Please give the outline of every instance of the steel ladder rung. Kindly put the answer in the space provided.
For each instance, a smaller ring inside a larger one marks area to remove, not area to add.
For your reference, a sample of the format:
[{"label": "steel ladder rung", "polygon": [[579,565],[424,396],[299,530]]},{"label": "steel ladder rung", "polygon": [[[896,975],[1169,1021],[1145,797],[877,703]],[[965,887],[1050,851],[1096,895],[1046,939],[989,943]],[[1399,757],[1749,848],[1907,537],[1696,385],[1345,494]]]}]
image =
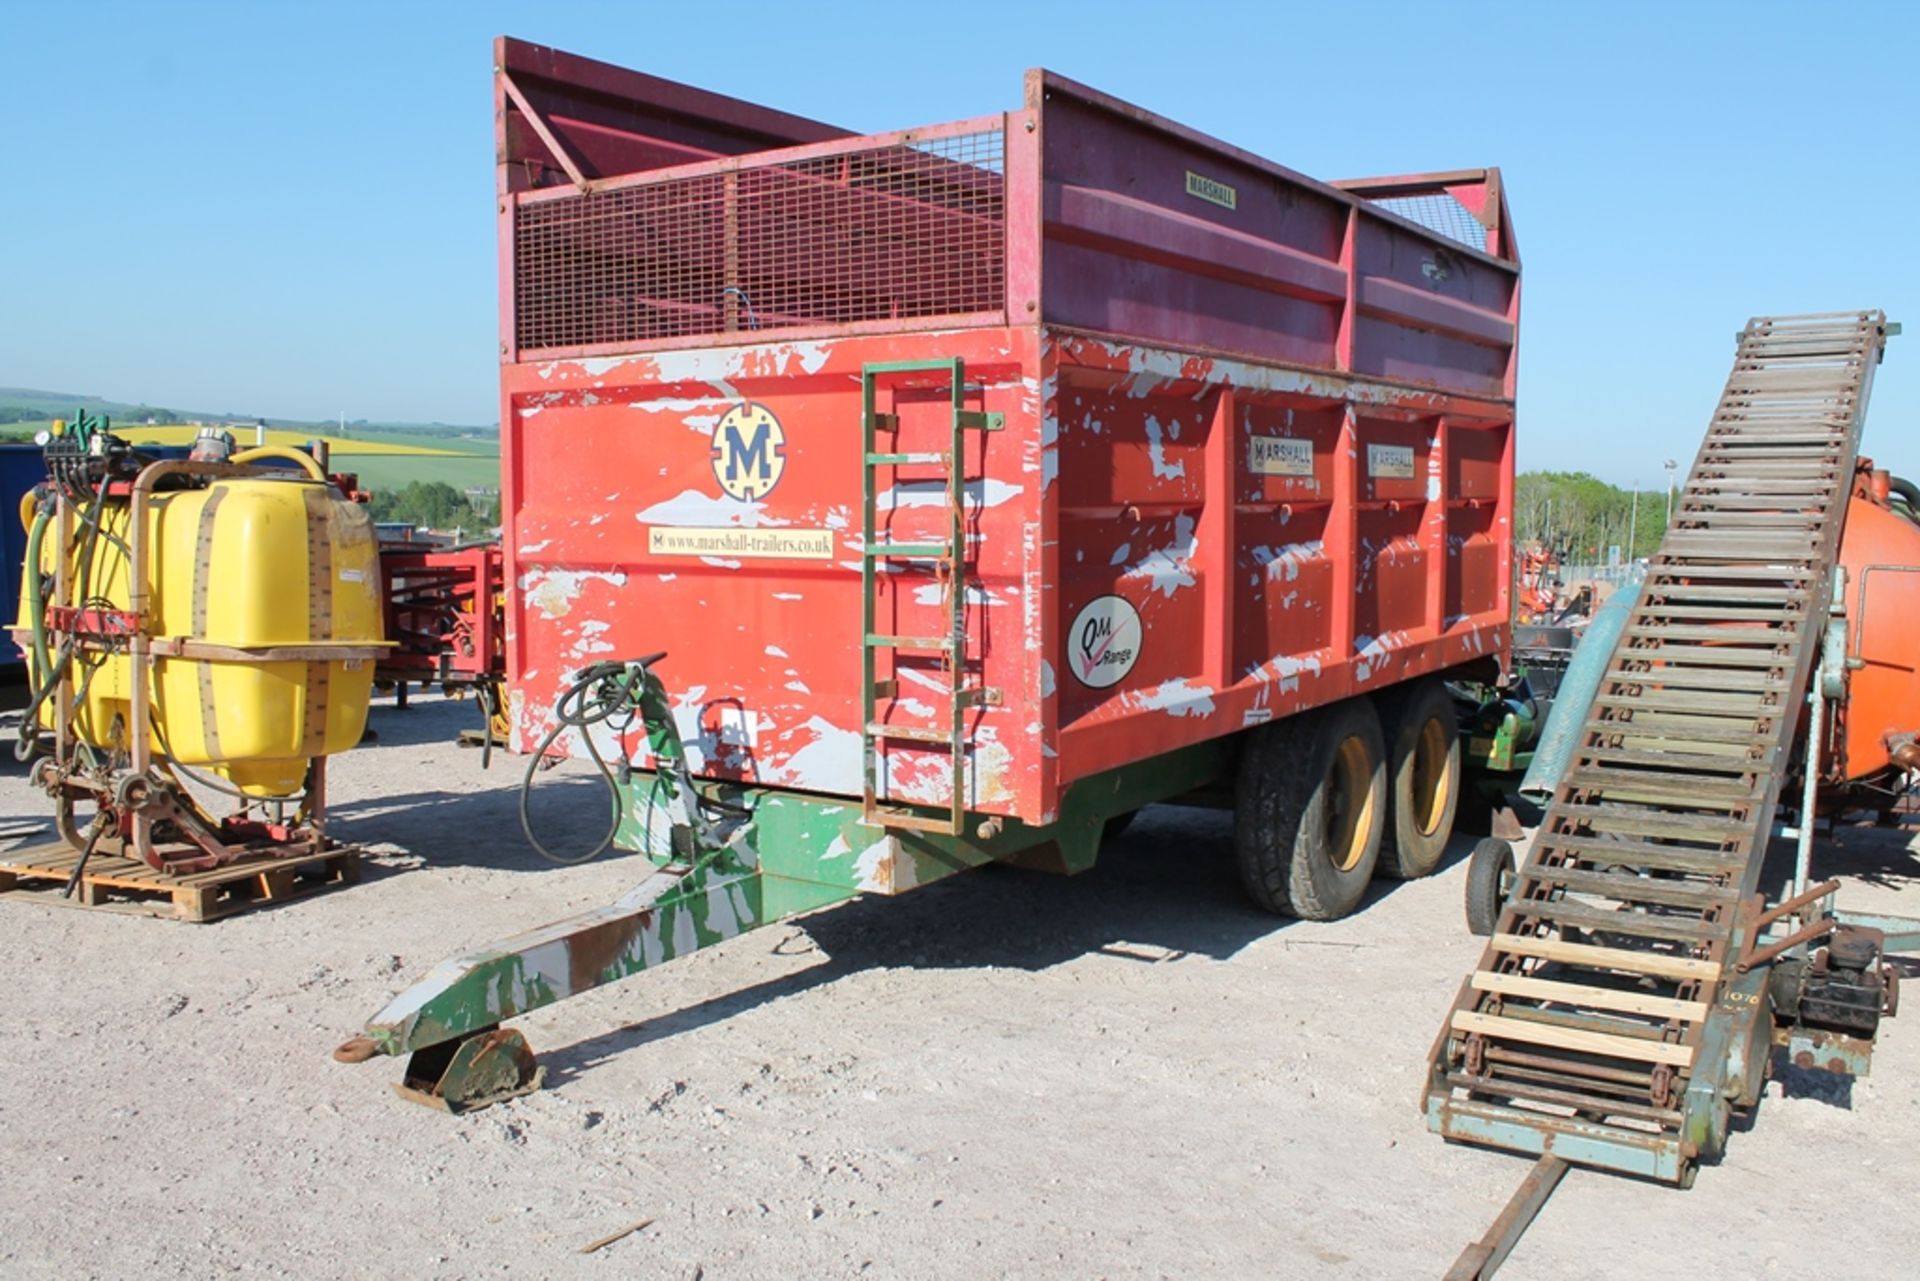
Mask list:
[{"label": "steel ladder rung", "polygon": [[[1776,458],[1802,460],[1831,453],[1838,445],[1830,437],[1820,433],[1778,432],[1754,432],[1750,433],[1733,433],[1709,439],[1709,453],[1728,453],[1730,457],[1744,461]],[[1797,447],[1817,444],[1821,447],[1815,449]]]},{"label": "steel ladder rung", "polygon": [[887,738],[951,746],[953,741],[952,732],[934,727],[917,726],[884,722],[869,722],[866,727],[868,735],[875,738]]},{"label": "steel ladder rung", "polygon": [[1661,601],[1684,602],[1729,602],[1738,607],[1752,607],[1777,603],[1783,609],[1791,605],[1804,605],[1810,595],[1805,587],[1768,586],[1764,583],[1752,586],[1736,586],[1718,582],[1696,583],[1659,581],[1660,575],[1649,574],[1640,610],[1650,611],[1667,607]]},{"label": "steel ladder rung", "polygon": [[1747,820],[1719,816],[1681,815],[1663,811],[1656,813],[1629,813],[1616,809],[1603,809],[1568,805],[1561,808],[1561,817],[1569,822],[1582,824],[1595,833],[1658,838],[1663,837],[1724,843],[1740,840],[1754,826]]},{"label": "steel ladder rung", "polygon": [[1737,902],[1737,891],[1723,884],[1587,870],[1561,866],[1528,868],[1523,879],[1573,892],[1600,895],[1618,901],[1704,909],[1710,907],[1728,907]]},{"label": "steel ladder rung", "polygon": [[[959,835],[964,829],[967,794],[963,710],[982,703],[981,691],[961,689],[967,644],[964,630],[967,589],[963,436],[969,430],[991,431],[1000,428],[1002,415],[964,408],[967,386],[963,359],[870,363],[862,368],[863,651],[862,716],[863,822],[898,829]],[[949,500],[945,508],[949,528],[945,540],[907,538],[894,541],[880,534],[876,474],[881,468],[940,466]],[[880,632],[876,627],[881,563],[898,560],[927,562],[946,571],[945,635],[923,636]],[[877,679],[874,661],[879,650],[914,651],[945,655],[954,688],[944,703],[949,722],[945,729],[890,723],[880,714],[879,701],[898,699],[898,679]],[[876,435],[902,431],[900,416],[878,410],[876,403],[880,377],[905,374],[941,375],[947,386],[948,434],[946,449],[877,448]],[[950,776],[951,796],[947,814],[936,818],[881,800],[889,742],[910,742],[947,747],[951,751]]]},{"label": "steel ladder rung", "polygon": [[[1589,812],[1596,807],[1608,807],[1609,817],[1603,826],[1609,828],[1620,823],[1636,822],[1650,815],[1671,819],[1675,817],[1737,823],[1736,815],[1752,808],[1753,800],[1744,796],[1702,794],[1691,790],[1681,794],[1656,797],[1631,794],[1631,788],[1610,789],[1604,794],[1596,787],[1564,782],[1556,794],[1558,804],[1564,807],[1569,822],[1585,822],[1582,812]],[[1715,831],[1696,838],[1716,842],[1731,838],[1723,831]]]},{"label": "steel ladder rung", "polygon": [[874,649],[898,649],[945,653],[953,652],[955,645],[953,637],[920,637],[884,634],[869,634],[865,639],[866,647]]},{"label": "steel ladder rung", "polygon": [[879,820],[883,826],[897,829],[947,835],[956,835],[951,820],[948,816],[930,816],[901,806],[886,804],[875,804],[868,813]]},{"label": "steel ladder rung", "polygon": [[1664,591],[1747,583],[1757,584],[1760,589],[1769,589],[1774,583],[1789,591],[1805,591],[1805,588],[1784,588],[1788,580],[1808,580],[1813,572],[1803,564],[1758,566],[1741,564],[1722,564],[1704,560],[1700,563],[1678,563],[1663,555],[1649,567],[1648,583],[1651,588]]},{"label": "steel ladder rung", "polygon": [[952,467],[952,455],[950,451],[910,451],[906,452],[867,452],[865,457],[868,466],[890,466],[935,465]]},{"label": "steel ladder rung", "polygon": [[1619,649],[1616,654],[1622,661],[1663,663],[1672,666],[1694,665],[1742,668],[1775,668],[1789,660],[1776,653],[1761,652],[1732,645],[1704,645],[1670,644]]},{"label": "steel ladder rung", "polygon": [[1634,617],[1645,618],[1651,617],[1779,623],[1794,616],[1782,605],[1770,608],[1756,607],[1667,604],[1643,604],[1637,608]]},{"label": "steel ladder rung", "polygon": [[1456,1032],[1473,1033],[1531,1044],[1547,1045],[1611,1057],[1642,1061],[1678,1067],[1691,1066],[1694,1054],[1693,1047],[1664,1042],[1648,1041],[1606,1033],[1582,1031],[1506,1017],[1482,1014],[1472,1011],[1455,1011],[1451,1025]]},{"label": "steel ladder rung", "polygon": [[[1688,730],[1701,730],[1701,741],[1728,742],[1766,735],[1767,729],[1760,721],[1775,714],[1775,705],[1764,704],[1758,708],[1721,709],[1717,708],[1682,709],[1611,706],[1591,712],[1582,726],[1583,733],[1640,736],[1673,734],[1684,737]],[[1699,691],[1716,695],[1726,691]]]},{"label": "steel ladder rung", "polygon": [[[1787,683],[1764,672],[1732,672],[1718,668],[1689,668],[1678,666],[1667,666],[1655,670],[1633,671],[1615,667],[1604,676],[1604,683],[1616,693],[1625,688],[1643,690],[1654,688],[1668,691],[1689,690],[1708,692],[1745,693],[1762,695],[1783,691]],[[1630,656],[1622,656],[1621,663],[1634,661]]]},{"label": "steel ladder rung", "polygon": [[1490,941],[1490,950],[1503,954],[1669,979],[1713,980],[1720,976],[1722,967],[1713,961],[1652,950],[1627,949],[1519,935],[1503,931],[1495,934]]},{"label": "steel ladder rung", "polygon": [[1508,906],[1518,919],[1550,922],[1563,928],[1569,927],[1589,932],[1605,932],[1674,943],[1701,944],[1725,938],[1732,923],[1714,924],[1697,917],[1667,916],[1629,910],[1609,910],[1564,899],[1515,899]]},{"label": "steel ladder rung", "polygon": [[[1771,542],[1760,539],[1718,539],[1711,543],[1677,537],[1677,542],[1661,551],[1659,567],[1668,573],[1685,573],[1693,577],[1711,577],[1732,578],[1764,579],[1793,577],[1788,570],[1810,559],[1813,548],[1800,540]],[[1735,573],[1743,570],[1754,571],[1749,573]]]},{"label": "steel ladder rung", "polygon": [[1610,668],[1602,679],[1612,693],[1627,687],[1673,691],[1767,695],[1785,692],[1788,682],[1777,670],[1734,668],[1703,663],[1670,662],[1662,666],[1636,669],[1631,665],[1639,660],[1629,653],[1619,657],[1617,666]]},{"label": "steel ladder rung", "polygon": [[1650,841],[1625,841],[1600,837],[1557,834],[1548,840],[1541,850],[1543,856],[1548,851],[1562,853],[1581,862],[1606,866],[1627,866],[1704,875],[1727,875],[1739,870],[1747,862],[1744,855],[1718,850],[1654,844]]},{"label": "steel ladder rung", "polygon": [[1763,478],[1709,477],[1690,480],[1688,486],[1689,494],[1705,491],[1729,491],[1754,495],[1767,494],[1821,501],[1835,488],[1831,481],[1822,482],[1810,478],[1804,480],[1775,477]]},{"label": "steel ladder rung", "polygon": [[1622,1098],[1600,1098],[1568,1089],[1555,1088],[1524,1077],[1517,1077],[1501,1064],[1498,1075],[1475,1077],[1463,1072],[1449,1072],[1445,1078],[1450,1085],[1471,1092],[1547,1105],[1574,1113],[1592,1113],[1603,1108],[1608,1115],[1620,1115],[1647,1122],[1677,1123],[1682,1114],[1671,1108],[1657,1108],[1643,1102]]},{"label": "steel ladder rung", "polygon": [[1714,626],[1660,623],[1635,623],[1625,629],[1624,634],[1631,639],[1726,642],[1731,645],[1763,645],[1778,647],[1779,628],[1764,626]]},{"label": "steel ladder rung", "polygon": [[1744,774],[1765,768],[1764,763],[1753,760],[1743,755],[1702,753],[1668,752],[1599,746],[1589,746],[1581,749],[1582,759],[1601,763],[1602,767],[1637,766],[1683,770],[1692,773],[1717,773]]},{"label": "steel ladder rung", "polygon": [[[1773,769],[1772,747],[1762,744],[1750,725],[1730,725],[1721,731],[1698,726],[1672,726],[1650,725],[1636,730],[1613,727],[1588,731],[1589,736],[1609,740],[1607,746],[1591,749],[1593,758],[1613,762],[1626,759],[1636,763],[1653,763],[1663,756],[1702,760],[1721,758],[1732,764],[1744,764],[1763,769]],[[1706,765],[1694,766],[1704,770]]]},{"label": "steel ladder rung", "polygon": [[1594,701],[1594,706],[1614,709],[1667,711],[1737,717],[1757,718],[1769,711],[1768,705],[1756,696],[1741,698],[1728,694],[1671,692],[1651,694],[1643,692],[1630,694],[1601,692]]},{"label": "steel ladder rung", "polygon": [[1471,976],[1470,984],[1476,990],[1544,1002],[1693,1021],[1703,1018],[1709,1006],[1704,1002],[1675,998],[1639,991],[1496,971],[1480,971]]},{"label": "steel ladder rung", "polygon": [[1584,792],[1616,792],[1639,797],[1662,797],[1680,801],[1741,800],[1754,799],[1756,784],[1750,780],[1731,780],[1670,772],[1619,770],[1602,767],[1576,766],[1564,776],[1562,786]]},{"label": "steel ladder rung", "polygon": [[[1758,746],[1762,736],[1756,733],[1752,722],[1728,718],[1709,724],[1703,720],[1655,719],[1641,720],[1637,718],[1631,721],[1589,721],[1582,731],[1587,735],[1613,736],[1624,740],[1646,739],[1683,749],[1688,746],[1724,745],[1749,748]],[[1595,749],[1596,753],[1617,749]]]},{"label": "steel ladder rung", "polygon": [[1552,1008],[1552,1004],[1498,994],[1499,1009],[1484,1009],[1479,1012],[1496,1017],[1511,1018],[1532,1024],[1619,1036],[1644,1042],[1656,1043],[1667,1041],[1671,1034],[1680,1034],[1671,1044],[1684,1044],[1684,1021],[1666,1019],[1624,1011],[1578,1011]]}]

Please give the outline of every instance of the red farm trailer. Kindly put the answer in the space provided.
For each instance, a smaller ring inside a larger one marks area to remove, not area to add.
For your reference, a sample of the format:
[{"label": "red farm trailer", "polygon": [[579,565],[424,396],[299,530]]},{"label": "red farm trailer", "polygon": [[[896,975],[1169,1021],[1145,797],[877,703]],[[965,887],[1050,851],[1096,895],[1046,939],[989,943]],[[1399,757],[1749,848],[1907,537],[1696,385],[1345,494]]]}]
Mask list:
[{"label": "red farm trailer", "polygon": [[1265,908],[1324,919],[1353,909],[1375,869],[1412,876],[1432,869],[1451,829],[1460,756],[1444,680],[1497,669],[1509,645],[1518,261],[1497,169],[1324,184],[1049,72],[1029,72],[1019,109],[931,127],[862,135],[541,47],[503,39],[496,47],[503,479],[511,721],[520,750],[594,755],[615,792],[608,840],[648,855],[655,872],[619,903],[446,963],[378,1016],[341,1056],[420,1051],[411,1077],[453,1104],[524,1084],[531,1059],[500,1020],[775,920],[865,893],[896,893],[989,859],[1086,868],[1106,830],[1142,805],[1196,794],[1232,797],[1244,880]]}]

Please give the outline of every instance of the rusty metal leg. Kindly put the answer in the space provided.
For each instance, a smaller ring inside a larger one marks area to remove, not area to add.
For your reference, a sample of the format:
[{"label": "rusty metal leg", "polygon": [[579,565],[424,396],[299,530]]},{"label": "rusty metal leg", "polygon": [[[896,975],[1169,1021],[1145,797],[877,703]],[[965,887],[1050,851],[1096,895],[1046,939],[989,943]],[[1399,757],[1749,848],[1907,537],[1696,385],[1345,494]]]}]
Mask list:
[{"label": "rusty metal leg", "polygon": [[1445,1281],[1480,1281],[1493,1276],[1534,1219],[1569,1168],[1568,1163],[1551,1154],[1540,1158],[1483,1237],[1463,1251],[1446,1275]]}]

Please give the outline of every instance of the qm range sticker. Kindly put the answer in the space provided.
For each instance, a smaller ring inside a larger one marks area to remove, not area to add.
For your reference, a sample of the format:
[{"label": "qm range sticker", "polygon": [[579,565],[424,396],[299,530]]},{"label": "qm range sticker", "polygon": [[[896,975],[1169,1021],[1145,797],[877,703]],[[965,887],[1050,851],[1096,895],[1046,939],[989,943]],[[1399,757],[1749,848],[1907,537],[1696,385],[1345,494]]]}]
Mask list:
[{"label": "qm range sticker", "polygon": [[1367,453],[1368,463],[1368,476],[1377,478],[1412,479],[1415,474],[1414,470],[1415,454],[1412,447],[1380,444],[1369,444]]},{"label": "qm range sticker", "polygon": [[1105,595],[1090,601],[1077,615],[1068,634],[1068,661],[1073,674],[1082,684],[1092,688],[1105,688],[1115,685],[1133,669],[1141,650],[1142,628],[1139,614],[1130,602],[1116,595]]},{"label": "qm range sticker", "polygon": [[759,404],[743,403],[730,408],[713,429],[711,455],[713,471],[724,494],[741,502],[757,501],[775,489],[783,473],[786,460],[786,440],[782,426],[770,410]]}]

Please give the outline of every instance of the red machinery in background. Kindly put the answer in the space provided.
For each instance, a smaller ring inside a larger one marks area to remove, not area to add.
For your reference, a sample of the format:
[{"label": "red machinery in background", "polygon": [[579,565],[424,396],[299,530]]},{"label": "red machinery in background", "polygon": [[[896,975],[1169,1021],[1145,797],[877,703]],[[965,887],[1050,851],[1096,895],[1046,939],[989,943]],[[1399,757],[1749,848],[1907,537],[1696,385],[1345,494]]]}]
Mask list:
[{"label": "red machinery in background", "polygon": [[504,742],[503,693],[505,646],[503,558],[498,541],[441,547],[407,541],[383,541],[380,549],[386,638],[395,644],[378,666],[377,680],[394,684],[398,705],[405,707],[410,683],[439,684],[450,694],[471,693],[482,702],[492,739]]},{"label": "red machinery in background", "polygon": [[1840,556],[1845,597],[1834,613],[1845,622],[1845,655],[1828,655],[1825,664],[1845,681],[1830,681],[1827,695],[1835,703],[1829,740],[1824,744],[1825,784],[1845,787],[1854,803],[1885,811],[1901,794],[1904,773],[1920,766],[1920,628],[1916,624],[1916,575],[1920,575],[1920,488],[1861,459],[1849,505]]},{"label": "red machinery in background", "polygon": [[1556,550],[1541,542],[1521,549],[1518,589],[1519,622],[1544,621],[1552,617],[1558,608],[1561,579],[1561,558]]}]

